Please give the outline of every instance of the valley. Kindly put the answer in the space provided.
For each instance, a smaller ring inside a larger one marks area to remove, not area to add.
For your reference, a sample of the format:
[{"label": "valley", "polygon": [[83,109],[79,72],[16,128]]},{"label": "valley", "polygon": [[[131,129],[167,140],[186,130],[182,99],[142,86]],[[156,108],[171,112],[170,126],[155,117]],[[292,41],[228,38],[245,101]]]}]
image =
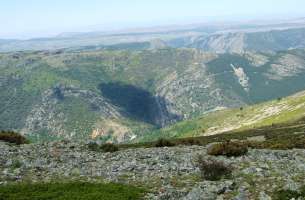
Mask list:
[{"label": "valley", "polygon": [[[305,50],[296,50],[282,51],[275,53],[258,53],[248,52],[239,54],[235,53],[218,54],[205,52],[195,49],[175,49],[168,48],[157,50],[110,50],[90,51],[86,50],[78,51],[47,51],[4,53],[0,54],[1,62],[0,68],[2,73],[0,77],[1,95],[0,129],[19,131],[35,140],[53,140],[57,138],[78,139],[98,138],[105,141],[126,142],[143,137],[158,128],[166,127],[178,121],[196,118],[211,112],[228,108],[238,108],[291,95],[305,89],[304,83],[305,69]],[[241,125],[229,125],[225,123],[215,129],[214,133],[220,132],[254,124],[261,118],[260,113],[253,112]],[[282,109],[282,105],[272,108],[265,107],[267,116]],[[208,132],[213,133],[211,126]]]},{"label": "valley", "polygon": [[0,200],[305,200],[305,0],[255,1],[234,0],[202,1],[197,0],[179,1],[169,0],[139,1],[127,0],[99,1],[95,0],[79,1],[68,0],[60,1],[40,0],[20,1],[0,1]]}]

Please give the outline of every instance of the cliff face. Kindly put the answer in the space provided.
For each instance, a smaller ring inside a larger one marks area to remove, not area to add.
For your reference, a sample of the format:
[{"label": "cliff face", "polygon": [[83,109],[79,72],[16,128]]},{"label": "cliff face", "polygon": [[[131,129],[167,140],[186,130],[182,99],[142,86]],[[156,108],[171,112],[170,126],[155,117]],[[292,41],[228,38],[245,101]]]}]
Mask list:
[{"label": "cliff face", "polygon": [[256,103],[292,94],[305,89],[304,83],[305,71],[305,52],[301,50],[293,50],[274,53],[234,53],[224,54],[206,53],[199,50],[189,49],[158,49],[160,50],[130,51],[107,51],[50,51],[7,53],[0,54],[0,106],[0,129],[12,129],[20,131],[37,139],[68,138],[86,138],[94,136],[102,136],[103,140],[108,140],[121,142],[132,139],[157,127],[163,127],[180,120],[195,117],[211,111],[229,107],[237,107],[248,104]]}]

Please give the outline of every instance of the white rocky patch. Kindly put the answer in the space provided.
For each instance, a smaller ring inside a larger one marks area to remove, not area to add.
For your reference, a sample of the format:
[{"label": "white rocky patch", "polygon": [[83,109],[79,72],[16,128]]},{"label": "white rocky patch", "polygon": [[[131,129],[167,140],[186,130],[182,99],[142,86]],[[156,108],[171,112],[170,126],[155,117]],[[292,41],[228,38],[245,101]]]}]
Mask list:
[{"label": "white rocky patch", "polygon": [[302,59],[294,55],[288,54],[286,54],[278,59],[275,63],[271,65],[271,70],[270,68],[269,72],[265,75],[269,78],[273,80],[281,80],[288,77],[292,77],[300,73],[305,70],[305,63],[304,59]]},{"label": "white rocky patch", "polygon": [[231,66],[234,71],[234,73],[237,77],[241,86],[243,87],[246,92],[249,92],[249,78],[244,71],[243,68],[239,67],[235,67],[232,63]]},{"label": "white rocky patch", "polygon": [[264,65],[269,61],[268,57],[261,54],[253,53],[249,52],[245,54],[245,57],[250,61],[252,65],[256,67],[260,67]]}]

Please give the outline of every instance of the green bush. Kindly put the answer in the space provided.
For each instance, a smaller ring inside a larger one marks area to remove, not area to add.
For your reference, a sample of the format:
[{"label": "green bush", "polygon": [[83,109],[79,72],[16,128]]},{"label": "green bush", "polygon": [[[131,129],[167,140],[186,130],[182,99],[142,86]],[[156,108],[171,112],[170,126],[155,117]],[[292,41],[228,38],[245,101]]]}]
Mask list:
[{"label": "green bush", "polygon": [[103,144],[100,148],[105,152],[115,152],[119,150],[118,146],[117,146],[114,144],[108,143]]},{"label": "green bush", "polygon": [[157,140],[155,144],[155,147],[168,147],[175,146],[175,143],[172,142],[166,139],[161,138]]},{"label": "green bush", "polygon": [[23,136],[18,133],[11,131],[1,131],[0,134],[0,140],[3,141],[16,144],[19,145],[29,143],[29,141]]},{"label": "green bush", "polygon": [[88,145],[89,150],[94,151],[112,152],[115,152],[119,150],[118,146],[114,144],[108,143],[106,143],[102,145],[98,145],[98,144],[94,142],[90,142]]},{"label": "green bush", "polygon": [[209,159],[205,160],[203,156],[199,156],[198,161],[197,160],[201,173],[201,175],[204,179],[212,181],[216,181],[221,179],[222,177],[227,176],[231,176],[232,172],[232,167],[225,164],[224,163],[224,162],[211,159]]},{"label": "green bush", "polygon": [[300,191],[287,190],[283,190],[283,189],[278,191],[273,194],[273,199],[278,200],[285,200],[296,199],[300,199],[298,198],[304,199],[305,195],[305,186],[304,186],[300,188]]},{"label": "green bush", "polygon": [[236,157],[238,156],[245,155],[248,151],[248,147],[246,143],[236,142],[232,142],[228,141],[226,142],[218,143],[214,144],[208,148],[207,154],[217,156],[222,155],[230,157],[232,156]]},{"label": "green bush", "polygon": [[11,166],[12,166],[13,169],[16,169],[21,167],[22,166],[22,162],[21,162],[18,160],[14,160]]},{"label": "green bush", "polygon": [[98,199],[109,200],[128,200],[132,199],[136,200],[142,198],[145,191],[142,189],[131,186],[110,183],[106,184],[102,183],[93,183],[75,182],[73,183],[47,183],[24,184],[26,183],[0,186],[0,200],[69,200],[73,199],[82,200],[94,200]]},{"label": "green bush", "polygon": [[87,145],[89,150],[94,151],[99,151],[100,150],[100,146],[95,142],[89,142],[91,143],[87,143],[89,144]]},{"label": "green bush", "polygon": [[277,194],[275,194],[273,199],[278,200],[284,200],[297,199],[299,197],[299,193],[297,191],[287,190],[281,190],[277,192],[275,193]]},{"label": "green bush", "polygon": [[278,200],[282,200],[299,199],[301,197],[302,200],[305,196],[305,186],[304,186],[302,187],[301,187],[300,191],[284,190],[280,190],[274,193],[273,198],[273,199]]}]

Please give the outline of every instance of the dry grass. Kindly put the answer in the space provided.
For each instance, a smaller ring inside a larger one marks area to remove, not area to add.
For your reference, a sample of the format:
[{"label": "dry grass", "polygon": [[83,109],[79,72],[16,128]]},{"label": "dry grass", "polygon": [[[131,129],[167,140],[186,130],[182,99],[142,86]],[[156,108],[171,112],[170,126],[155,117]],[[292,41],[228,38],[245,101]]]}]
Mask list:
[{"label": "dry grass", "polygon": [[211,155],[217,156],[222,155],[230,157],[234,156],[235,157],[241,156],[244,155],[248,152],[248,146],[246,143],[238,142],[232,142],[228,141],[226,142],[218,143],[214,144],[208,148],[208,154]]},{"label": "dry grass", "polygon": [[220,180],[221,178],[227,176],[225,177],[231,176],[231,175],[233,168],[230,166],[225,164],[224,162],[215,160],[213,159],[204,159],[204,157],[203,156],[199,156],[198,161],[197,160],[201,173],[202,177],[207,180],[214,181]]},{"label": "dry grass", "polygon": [[0,140],[3,141],[19,145],[29,143],[29,141],[23,136],[18,133],[11,131],[1,131],[0,134]]}]

